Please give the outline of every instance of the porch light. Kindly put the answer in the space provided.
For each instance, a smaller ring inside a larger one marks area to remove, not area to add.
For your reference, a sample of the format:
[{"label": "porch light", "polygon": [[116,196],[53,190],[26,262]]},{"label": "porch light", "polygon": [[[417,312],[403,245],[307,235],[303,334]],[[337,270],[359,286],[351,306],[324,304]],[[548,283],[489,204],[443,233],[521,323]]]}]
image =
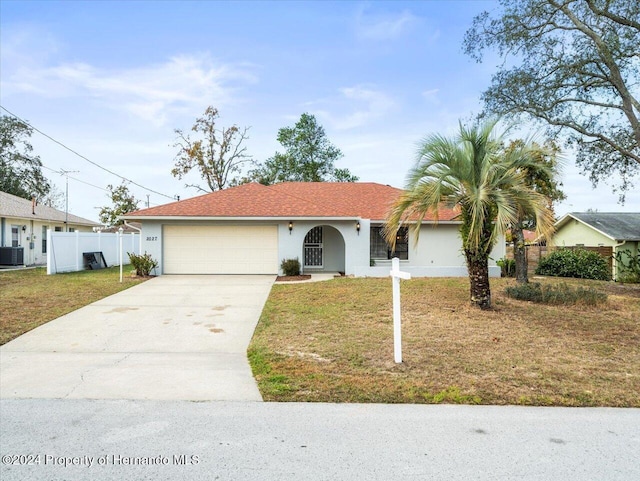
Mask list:
[{"label": "porch light", "polygon": [[356,224],[356,228],[358,235],[359,235],[361,227],[361,225],[359,221],[358,220]]},{"label": "porch light", "polygon": [[27,226],[25,225],[22,226],[22,231],[25,232],[26,232],[27,228]]},{"label": "porch light", "polygon": [[290,236],[293,228],[293,223],[291,220],[288,225],[288,227],[290,234]]}]

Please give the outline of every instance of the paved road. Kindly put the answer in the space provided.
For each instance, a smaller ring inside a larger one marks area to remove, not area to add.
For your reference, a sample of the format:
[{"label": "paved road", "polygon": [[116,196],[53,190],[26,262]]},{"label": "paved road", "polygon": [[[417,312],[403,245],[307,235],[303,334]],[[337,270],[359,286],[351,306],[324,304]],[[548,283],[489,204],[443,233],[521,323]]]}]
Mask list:
[{"label": "paved road", "polygon": [[[354,480],[581,480],[640,480],[640,409],[544,408],[471,406],[288,404],[244,402],[215,402],[80,400],[0,400],[0,455],[34,455],[32,466],[18,465],[28,459],[10,458],[11,465],[0,465],[1,480],[84,480],[107,479],[132,480]],[[82,463],[64,467],[64,463]]]},{"label": "paved road", "polygon": [[0,347],[0,398],[13,398],[240,400],[262,401],[248,364],[245,352],[276,276],[161,276],[111,296],[54,320]]}]

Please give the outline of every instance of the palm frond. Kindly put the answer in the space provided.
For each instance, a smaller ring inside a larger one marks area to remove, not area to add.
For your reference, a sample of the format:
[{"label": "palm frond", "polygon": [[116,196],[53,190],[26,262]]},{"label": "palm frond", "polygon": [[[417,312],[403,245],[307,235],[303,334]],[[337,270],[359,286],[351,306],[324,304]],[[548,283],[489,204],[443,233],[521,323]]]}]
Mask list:
[{"label": "palm frond", "polygon": [[522,212],[536,217],[540,232],[548,233],[553,224],[548,207],[548,200],[534,191],[527,185],[525,173],[534,170],[544,173],[550,168],[538,161],[540,146],[526,141],[505,150],[503,139],[504,133],[498,133],[496,129],[499,120],[492,120],[479,125],[466,126],[460,123],[458,134],[451,139],[437,134],[426,137],[421,143],[417,151],[415,164],[408,174],[404,192],[395,203],[387,219],[385,233],[389,244],[395,245],[397,229],[404,223],[411,222],[414,241],[418,239],[421,223],[428,214],[438,220],[440,207],[444,204],[457,206],[461,212],[463,239],[466,249],[489,250]]}]

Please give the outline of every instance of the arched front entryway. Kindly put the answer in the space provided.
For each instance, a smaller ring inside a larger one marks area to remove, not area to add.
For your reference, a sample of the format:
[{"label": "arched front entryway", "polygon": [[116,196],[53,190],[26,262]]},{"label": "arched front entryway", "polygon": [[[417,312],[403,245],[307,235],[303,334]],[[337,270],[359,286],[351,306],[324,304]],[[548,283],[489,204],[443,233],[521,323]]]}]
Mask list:
[{"label": "arched front entryway", "polygon": [[303,271],[307,273],[316,272],[345,272],[345,243],[342,234],[334,227],[327,225],[320,225],[309,230],[305,236],[303,243]]}]

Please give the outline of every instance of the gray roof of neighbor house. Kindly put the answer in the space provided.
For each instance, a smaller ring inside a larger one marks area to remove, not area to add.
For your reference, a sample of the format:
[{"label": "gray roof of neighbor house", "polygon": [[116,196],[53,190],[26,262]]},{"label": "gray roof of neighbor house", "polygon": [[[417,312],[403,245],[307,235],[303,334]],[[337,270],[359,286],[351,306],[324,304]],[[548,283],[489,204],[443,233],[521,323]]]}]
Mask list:
[{"label": "gray roof of neighbor house", "polygon": [[[44,205],[36,204],[34,208],[32,201],[4,192],[0,192],[0,217],[9,217],[23,219],[29,219],[64,223],[66,214],[62,211]],[[99,226],[99,223],[72,214],[68,214],[68,223],[76,225]]]},{"label": "gray roof of neighbor house", "polygon": [[568,214],[558,222],[558,227],[564,224],[565,219],[572,217],[588,225],[607,236],[617,241],[640,241],[640,213],[630,213],[624,212],[620,213],[580,212],[573,212]]}]

